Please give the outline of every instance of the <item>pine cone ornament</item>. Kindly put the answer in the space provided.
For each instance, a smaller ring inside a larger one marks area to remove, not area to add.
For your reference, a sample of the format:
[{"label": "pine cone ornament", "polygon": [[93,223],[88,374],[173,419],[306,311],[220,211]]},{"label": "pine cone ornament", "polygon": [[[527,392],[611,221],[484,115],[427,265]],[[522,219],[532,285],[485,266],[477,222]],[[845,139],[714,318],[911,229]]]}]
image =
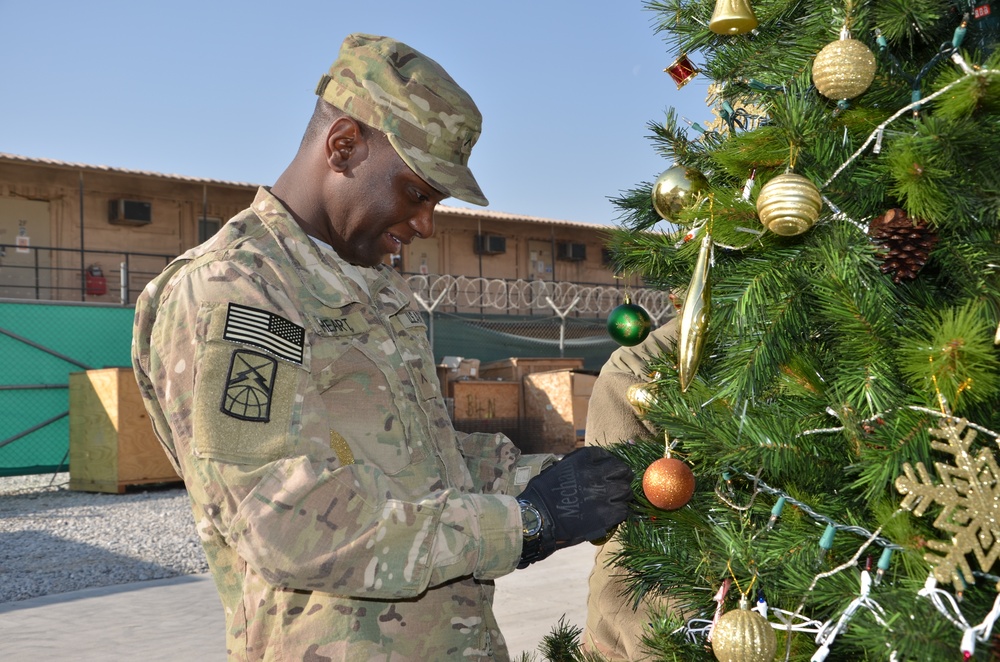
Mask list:
[{"label": "pine cone ornament", "polygon": [[905,280],[913,280],[926,263],[930,252],[938,240],[938,236],[924,220],[908,216],[904,209],[893,208],[871,221],[868,234],[880,248],[880,256],[883,261],[881,271],[892,276],[894,282],[898,284]]}]

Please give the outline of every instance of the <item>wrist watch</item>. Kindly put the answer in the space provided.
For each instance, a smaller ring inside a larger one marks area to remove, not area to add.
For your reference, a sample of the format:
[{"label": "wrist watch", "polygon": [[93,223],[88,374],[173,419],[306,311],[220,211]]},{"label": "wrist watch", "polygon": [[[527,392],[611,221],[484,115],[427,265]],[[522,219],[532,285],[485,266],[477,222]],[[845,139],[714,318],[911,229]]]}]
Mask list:
[{"label": "wrist watch", "polygon": [[520,499],[518,501],[521,511],[523,542],[521,558],[518,568],[524,568],[539,559],[541,551],[541,533],[544,523],[543,519],[537,508],[528,501]]}]

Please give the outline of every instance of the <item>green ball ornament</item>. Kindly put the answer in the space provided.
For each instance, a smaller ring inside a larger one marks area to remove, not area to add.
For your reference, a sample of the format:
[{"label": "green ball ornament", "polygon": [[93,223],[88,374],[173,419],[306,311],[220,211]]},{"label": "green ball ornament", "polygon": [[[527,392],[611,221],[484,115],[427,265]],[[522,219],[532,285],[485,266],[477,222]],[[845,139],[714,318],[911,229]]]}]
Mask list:
[{"label": "green ball ornament", "polygon": [[630,297],[626,295],[623,303],[611,311],[608,318],[607,326],[609,334],[619,344],[625,346],[633,346],[639,344],[648,336],[651,326],[651,318],[645,309],[638,305],[631,303]]}]

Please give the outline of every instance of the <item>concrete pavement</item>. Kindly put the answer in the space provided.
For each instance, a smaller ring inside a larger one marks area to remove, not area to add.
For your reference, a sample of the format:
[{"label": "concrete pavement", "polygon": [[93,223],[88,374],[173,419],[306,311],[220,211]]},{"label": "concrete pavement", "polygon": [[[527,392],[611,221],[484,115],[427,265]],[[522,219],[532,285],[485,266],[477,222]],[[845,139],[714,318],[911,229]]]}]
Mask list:
[{"label": "concrete pavement", "polygon": [[[0,604],[0,659],[4,662],[37,662],[41,660],[96,662],[226,662],[223,610],[210,575],[206,574],[78,591]],[[564,614],[567,622],[583,628],[586,616],[587,581],[596,548],[586,543],[559,552],[541,562],[497,580],[495,612],[514,659],[524,652],[534,653],[540,661],[537,646]]]}]

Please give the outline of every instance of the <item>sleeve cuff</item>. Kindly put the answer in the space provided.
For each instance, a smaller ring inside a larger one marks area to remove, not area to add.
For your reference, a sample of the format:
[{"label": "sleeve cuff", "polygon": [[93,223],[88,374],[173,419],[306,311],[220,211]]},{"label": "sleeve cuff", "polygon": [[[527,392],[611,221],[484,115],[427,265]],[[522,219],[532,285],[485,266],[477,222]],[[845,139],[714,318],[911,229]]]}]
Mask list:
[{"label": "sleeve cuff", "polygon": [[504,493],[509,495],[516,496],[522,492],[529,481],[545,469],[557,462],[556,456],[552,454],[532,454],[530,455],[522,455],[518,460],[517,464],[509,474],[508,481]]},{"label": "sleeve cuff", "polygon": [[476,559],[467,558],[462,561],[475,578],[483,580],[495,579],[510,573],[516,568],[520,558],[523,541],[520,508],[515,498],[507,496],[465,494],[461,496],[471,517],[465,522],[441,523],[459,531],[466,527],[465,534],[473,539],[467,548],[469,552],[475,551]]}]

